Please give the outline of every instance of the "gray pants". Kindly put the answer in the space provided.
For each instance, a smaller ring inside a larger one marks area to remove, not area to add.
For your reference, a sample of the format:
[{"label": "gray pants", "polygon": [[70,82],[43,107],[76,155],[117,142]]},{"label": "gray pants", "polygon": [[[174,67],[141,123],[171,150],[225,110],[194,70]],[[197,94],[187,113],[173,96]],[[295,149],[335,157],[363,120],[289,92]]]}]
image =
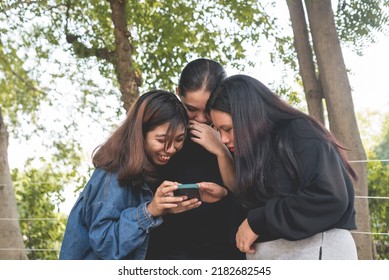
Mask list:
[{"label": "gray pants", "polygon": [[251,254],[246,254],[247,260],[320,260],[358,260],[355,243],[350,231],[342,229],[332,229],[327,231],[316,234],[306,239],[295,241],[290,241],[282,239],[266,242],[254,243],[255,253]]}]

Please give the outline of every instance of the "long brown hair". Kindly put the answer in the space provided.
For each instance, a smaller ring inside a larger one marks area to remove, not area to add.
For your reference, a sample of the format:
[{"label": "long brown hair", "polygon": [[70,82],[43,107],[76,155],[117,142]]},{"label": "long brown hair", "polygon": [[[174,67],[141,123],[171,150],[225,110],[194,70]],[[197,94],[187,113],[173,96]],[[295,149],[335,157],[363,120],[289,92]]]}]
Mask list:
[{"label": "long brown hair", "polygon": [[121,186],[130,183],[139,186],[145,181],[152,182],[157,179],[156,166],[148,158],[146,150],[145,141],[146,134],[158,126],[169,123],[169,127],[167,133],[167,138],[166,147],[170,146],[173,140],[171,135],[175,135],[177,129],[182,126],[186,128],[188,121],[188,117],[185,109],[175,94],[165,91],[159,90],[155,90],[142,94],[130,109],[125,120],[109,138],[105,143],[95,149],[93,157],[93,163],[95,167],[99,167],[110,172],[116,172]]}]

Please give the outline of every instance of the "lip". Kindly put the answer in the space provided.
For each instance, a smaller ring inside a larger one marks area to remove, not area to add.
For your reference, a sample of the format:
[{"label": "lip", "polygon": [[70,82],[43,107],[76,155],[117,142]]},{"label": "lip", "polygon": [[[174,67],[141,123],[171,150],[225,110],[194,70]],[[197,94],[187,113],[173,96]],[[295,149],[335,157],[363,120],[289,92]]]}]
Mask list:
[{"label": "lip", "polygon": [[234,147],[226,147],[232,152],[234,152]]},{"label": "lip", "polygon": [[165,163],[166,163],[170,160],[171,156],[172,155],[159,155],[159,161]]}]

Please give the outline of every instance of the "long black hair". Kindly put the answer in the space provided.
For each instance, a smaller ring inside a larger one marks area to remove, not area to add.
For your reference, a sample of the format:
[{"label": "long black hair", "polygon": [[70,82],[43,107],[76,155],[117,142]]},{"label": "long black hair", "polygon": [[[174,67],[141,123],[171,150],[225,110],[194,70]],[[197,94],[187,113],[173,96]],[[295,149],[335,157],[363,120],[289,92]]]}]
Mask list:
[{"label": "long black hair", "polygon": [[337,150],[346,168],[352,177],[356,180],[356,174],[347,161],[342,147],[326,128],[313,118],[289,105],[258,80],[245,75],[234,75],[224,80],[208,102],[208,110],[218,110],[230,114],[233,122],[234,143],[236,170],[235,190],[242,202],[248,206],[254,186],[258,186],[262,196],[269,197],[276,191],[270,182],[274,180],[274,176],[272,168],[272,161],[276,158],[283,163],[287,173],[293,180],[300,181],[301,177],[298,161],[294,152],[290,137],[281,128],[292,119],[302,119],[312,124],[312,135],[332,144]]}]

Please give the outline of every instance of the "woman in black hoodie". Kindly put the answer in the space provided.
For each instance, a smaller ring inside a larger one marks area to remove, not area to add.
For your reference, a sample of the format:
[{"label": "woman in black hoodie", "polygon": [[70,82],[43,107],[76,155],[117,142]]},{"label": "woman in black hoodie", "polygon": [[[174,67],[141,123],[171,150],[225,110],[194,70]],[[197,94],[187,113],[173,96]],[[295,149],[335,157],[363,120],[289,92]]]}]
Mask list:
[{"label": "woman in black hoodie", "polygon": [[212,121],[220,133],[222,141],[234,154],[236,179],[233,191],[247,211],[247,217],[240,226],[236,235],[237,246],[250,259],[357,259],[355,243],[349,230],[356,228],[355,220],[353,179],[357,179],[355,173],[345,158],[345,150],[323,126],[311,117],[285,103],[269,89],[256,79],[243,75],[236,75],[225,79],[209,101],[208,107]]}]

